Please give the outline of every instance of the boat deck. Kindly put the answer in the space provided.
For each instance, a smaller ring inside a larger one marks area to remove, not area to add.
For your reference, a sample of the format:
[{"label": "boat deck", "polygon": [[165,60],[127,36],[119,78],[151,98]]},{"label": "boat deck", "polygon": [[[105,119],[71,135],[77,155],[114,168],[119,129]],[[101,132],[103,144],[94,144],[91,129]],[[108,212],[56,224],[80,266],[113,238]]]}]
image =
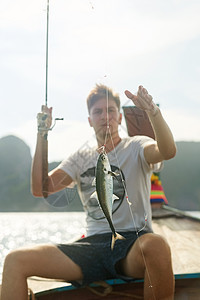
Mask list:
[{"label": "boat deck", "polygon": [[[40,281],[41,287],[41,291],[35,294],[37,300],[62,300],[67,299],[80,300],[93,300],[102,299],[102,298],[107,300],[112,299],[118,300],[133,299],[143,299],[143,282],[138,282],[124,283],[120,280],[111,280],[106,282],[109,287],[105,288],[100,287],[96,286],[92,286],[92,289],[87,287],[86,288],[74,289],[71,285],[64,283],[62,284],[63,286],[58,287],[58,282],[44,282]],[[174,299],[177,300],[198,300],[200,293],[200,278],[194,276],[194,278],[181,278],[182,276],[180,278],[176,278],[176,283]],[[31,284],[31,288],[35,285]],[[37,287],[38,290],[38,284]]]},{"label": "boat deck", "polygon": [[[175,300],[183,299],[190,300],[195,300],[200,299],[200,251],[200,222],[184,217],[170,215],[170,213],[165,212],[161,219],[159,213],[153,220],[153,226],[154,232],[163,236],[166,238],[171,248],[172,256],[173,268],[176,280]],[[102,297],[93,292],[89,288],[75,289],[70,284],[62,282],[36,278],[29,278],[29,285],[33,290],[36,295],[36,299],[46,300],[57,299],[61,300],[66,298],[71,299],[85,299],[90,300],[101,299]],[[105,299],[143,299],[143,283],[142,281],[126,283],[120,280],[112,280],[110,281],[106,281],[111,288],[109,294],[103,297]],[[103,288],[101,287],[96,287],[92,286],[97,292]],[[103,289],[105,293],[106,288]]]},{"label": "boat deck", "polygon": [[171,217],[167,218],[153,219],[153,228],[154,232],[164,236],[167,240],[171,248],[172,256],[173,268],[174,274],[187,274],[200,273],[200,222],[186,218],[178,217]]}]

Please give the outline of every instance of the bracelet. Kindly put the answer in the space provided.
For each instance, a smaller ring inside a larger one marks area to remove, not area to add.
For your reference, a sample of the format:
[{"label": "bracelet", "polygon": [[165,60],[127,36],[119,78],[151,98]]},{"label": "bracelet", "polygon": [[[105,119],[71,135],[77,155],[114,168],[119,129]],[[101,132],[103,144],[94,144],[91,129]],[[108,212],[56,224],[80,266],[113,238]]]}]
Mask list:
[{"label": "bracelet", "polygon": [[153,118],[154,117],[158,114],[159,110],[159,108],[152,100],[151,106],[151,110],[148,110],[148,112],[152,114]]},{"label": "bracelet", "polygon": [[38,128],[38,132],[39,136],[43,138],[47,136],[48,132],[48,130],[44,130],[40,128]]}]

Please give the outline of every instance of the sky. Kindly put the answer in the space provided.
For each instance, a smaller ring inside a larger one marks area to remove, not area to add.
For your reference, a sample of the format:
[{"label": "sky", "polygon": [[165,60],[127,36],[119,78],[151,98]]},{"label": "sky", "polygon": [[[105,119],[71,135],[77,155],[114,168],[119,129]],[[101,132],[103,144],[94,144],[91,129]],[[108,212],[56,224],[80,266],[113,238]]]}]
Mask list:
[{"label": "sky", "polygon": [[[49,141],[49,161],[60,161],[89,141],[94,139],[93,130],[88,126],[86,103],[87,96],[96,83],[102,83],[111,87],[120,94],[122,105],[132,105],[123,93],[127,88],[135,94],[139,85],[143,85],[153,97],[154,101],[159,104],[164,117],[171,129],[176,141],[200,141],[200,99],[199,92],[200,70],[200,0],[194,0],[79,0],[49,0],[49,31],[48,92],[48,106],[53,107],[53,117],[63,117],[65,121],[58,121],[48,137]],[[0,0],[0,124],[0,138],[9,135],[15,135],[24,140],[30,148],[33,156],[36,141],[37,127],[36,117],[41,107],[45,102],[46,26],[47,0]],[[126,127],[124,122],[120,128],[121,136],[126,135]]]}]

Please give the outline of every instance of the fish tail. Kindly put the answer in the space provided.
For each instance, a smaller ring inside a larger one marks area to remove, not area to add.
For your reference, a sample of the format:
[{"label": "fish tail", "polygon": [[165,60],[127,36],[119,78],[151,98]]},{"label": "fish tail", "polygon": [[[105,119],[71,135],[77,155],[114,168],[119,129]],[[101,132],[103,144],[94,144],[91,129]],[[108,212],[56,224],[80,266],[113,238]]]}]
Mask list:
[{"label": "fish tail", "polygon": [[115,242],[117,241],[115,240],[121,239],[119,240],[124,240],[125,238],[121,235],[119,233],[115,232],[115,234],[114,232],[112,236],[111,249],[113,250]]}]

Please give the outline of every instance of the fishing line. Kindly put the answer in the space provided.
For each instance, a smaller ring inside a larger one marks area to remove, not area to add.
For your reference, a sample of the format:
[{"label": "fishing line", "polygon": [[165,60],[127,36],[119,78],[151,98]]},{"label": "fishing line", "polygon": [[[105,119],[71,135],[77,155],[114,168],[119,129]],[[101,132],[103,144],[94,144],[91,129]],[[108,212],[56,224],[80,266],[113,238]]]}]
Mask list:
[{"label": "fishing line", "polygon": [[48,52],[49,36],[49,0],[47,0],[47,22],[46,37],[46,79],[45,94],[45,104],[47,107],[48,95]]},{"label": "fishing line", "polygon": [[109,107],[108,103],[109,99],[108,94],[108,87],[106,87],[106,133],[105,137],[104,146],[106,145],[106,141],[107,141],[108,134],[110,131],[109,116],[109,110],[108,112]]},{"label": "fishing line", "polygon": [[[147,218],[148,218],[147,214],[145,214],[144,219],[144,225],[141,229],[137,228],[135,220],[132,209],[131,208],[132,204],[129,200],[128,193],[125,180],[123,179],[122,172],[120,171],[120,175],[123,187],[125,192],[125,196],[129,209],[133,223],[136,233],[139,245],[139,246],[143,260],[149,283],[149,288],[153,289],[152,290],[153,298],[156,300],[155,294],[154,292],[150,274],[147,264],[142,247],[141,241],[140,241],[139,237],[139,233],[143,230],[144,230],[147,224]],[[111,140],[112,146],[113,151],[114,149],[114,154],[118,167],[118,169],[121,170],[117,154],[116,150],[112,136],[112,133],[110,129],[109,122],[109,118],[108,120],[109,115],[108,108],[109,97],[108,96],[108,91],[107,94],[107,98],[106,96],[107,102],[107,121],[106,140],[108,135],[109,135]],[[108,89],[107,87],[106,91]],[[105,144],[104,147],[106,144],[105,142]]]}]

